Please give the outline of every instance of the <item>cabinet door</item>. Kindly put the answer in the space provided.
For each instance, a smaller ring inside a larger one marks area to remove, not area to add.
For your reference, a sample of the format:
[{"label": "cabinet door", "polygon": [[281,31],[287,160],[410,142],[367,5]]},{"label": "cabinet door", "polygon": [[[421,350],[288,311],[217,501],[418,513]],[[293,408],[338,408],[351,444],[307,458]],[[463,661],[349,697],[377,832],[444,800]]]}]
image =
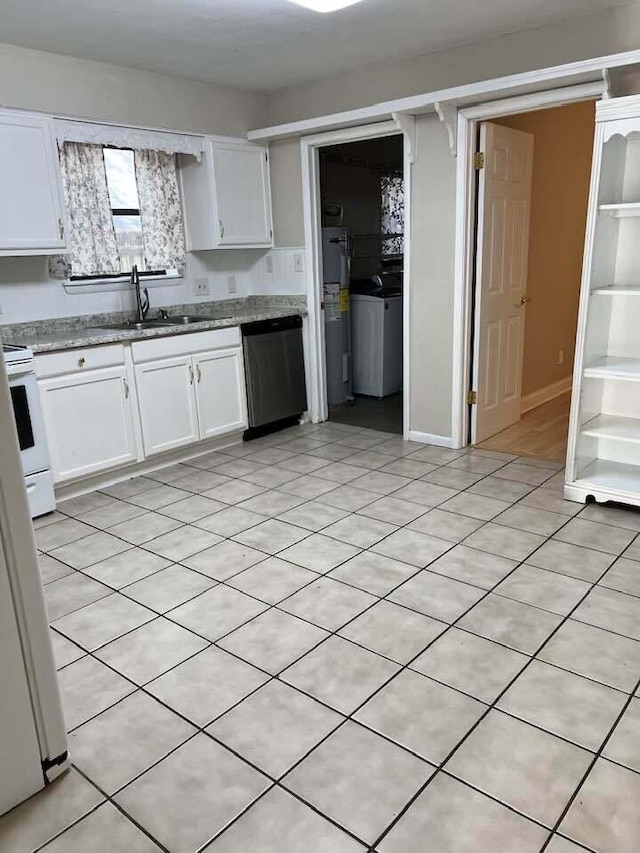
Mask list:
[{"label": "cabinet door", "polygon": [[196,376],[196,395],[201,439],[243,429],[247,426],[246,405],[246,398],[242,352],[241,348],[233,348],[194,356],[194,364]]},{"label": "cabinet door", "polygon": [[14,255],[44,253],[48,250],[59,250],[65,247],[65,218],[61,179],[52,120],[46,117],[0,110],[0,229],[0,255]]},{"label": "cabinet door", "polygon": [[268,162],[266,148],[246,143],[227,143],[211,141],[209,150],[215,209],[217,220],[214,224],[217,245],[222,246],[272,246],[271,205]]},{"label": "cabinet door", "polygon": [[149,456],[196,442],[199,439],[194,390],[194,372],[191,356],[183,356],[155,361],[136,366],[135,371],[145,456]]},{"label": "cabinet door", "polygon": [[133,424],[133,414],[128,382],[124,365],[41,380],[39,384],[54,481],[58,483],[86,476],[137,460]]}]

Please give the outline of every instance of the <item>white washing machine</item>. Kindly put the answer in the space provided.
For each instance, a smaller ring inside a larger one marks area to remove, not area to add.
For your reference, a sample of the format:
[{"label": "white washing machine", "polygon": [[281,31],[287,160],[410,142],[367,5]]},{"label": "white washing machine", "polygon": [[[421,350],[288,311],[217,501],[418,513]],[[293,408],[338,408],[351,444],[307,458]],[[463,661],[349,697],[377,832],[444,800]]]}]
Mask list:
[{"label": "white washing machine", "polygon": [[353,294],[351,298],[351,319],[353,387],[353,393],[381,398],[402,391],[403,361],[403,349],[402,336],[403,328],[401,295],[387,297]]}]

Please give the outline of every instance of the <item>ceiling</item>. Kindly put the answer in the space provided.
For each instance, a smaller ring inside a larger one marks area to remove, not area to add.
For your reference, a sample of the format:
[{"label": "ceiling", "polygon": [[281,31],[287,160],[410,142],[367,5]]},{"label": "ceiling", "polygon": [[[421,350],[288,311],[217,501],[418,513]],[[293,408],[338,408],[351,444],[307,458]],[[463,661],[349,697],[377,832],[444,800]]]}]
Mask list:
[{"label": "ceiling", "polygon": [[626,4],[629,0],[433,0],[367,0],[333,14],[320,14],[281,0],[83,0],[2,0],[0,36],[3,42],[146,70],[267,92],[385,60],[431,52]]}]

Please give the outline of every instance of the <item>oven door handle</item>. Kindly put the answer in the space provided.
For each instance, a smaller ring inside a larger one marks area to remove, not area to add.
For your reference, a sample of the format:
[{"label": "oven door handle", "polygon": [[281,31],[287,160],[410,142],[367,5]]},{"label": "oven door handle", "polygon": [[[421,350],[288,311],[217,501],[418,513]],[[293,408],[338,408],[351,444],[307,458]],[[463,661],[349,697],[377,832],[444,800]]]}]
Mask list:
[{"label": "oven door handle", "polygon": [[35,376],[35,372],[32,364],[10,364],[6,364],[7,375],[10,380],[31,375]]}]

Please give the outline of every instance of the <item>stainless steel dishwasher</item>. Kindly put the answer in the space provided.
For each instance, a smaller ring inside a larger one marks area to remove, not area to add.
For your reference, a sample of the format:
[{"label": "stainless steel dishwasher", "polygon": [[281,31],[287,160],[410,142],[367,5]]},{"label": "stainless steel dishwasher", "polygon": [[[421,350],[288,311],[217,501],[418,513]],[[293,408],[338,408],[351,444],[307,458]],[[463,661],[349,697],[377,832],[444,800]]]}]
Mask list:
[{"label": "stainless steel dishwasher", "polygon": [[253,438],[298,422],[307,407],[302,336],[302,320],[299,315],[249,323],[242,326],[245,371],[247,391],[249,428],[245,433],[245,439]]}]

